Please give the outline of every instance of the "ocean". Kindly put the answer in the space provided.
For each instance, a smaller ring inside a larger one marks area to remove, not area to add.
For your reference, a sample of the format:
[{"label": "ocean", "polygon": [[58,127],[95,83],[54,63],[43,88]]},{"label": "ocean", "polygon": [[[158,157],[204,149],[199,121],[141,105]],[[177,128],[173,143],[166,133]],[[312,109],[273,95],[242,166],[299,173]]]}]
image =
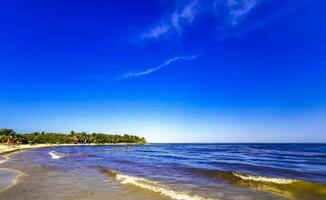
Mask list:
[{"label": "ocean", "polygon": [[68,146],[34,149],[10,154],[0,160],[0,200],[40,200],[49,199],[57,200],[88,199],[97,200],[116,199],[147,200],[163,199],[186,200],[232,200],[261,199],[267,200],[280,199],[326,199],[326,144],[150,144],[146,145],[126,146]]}]

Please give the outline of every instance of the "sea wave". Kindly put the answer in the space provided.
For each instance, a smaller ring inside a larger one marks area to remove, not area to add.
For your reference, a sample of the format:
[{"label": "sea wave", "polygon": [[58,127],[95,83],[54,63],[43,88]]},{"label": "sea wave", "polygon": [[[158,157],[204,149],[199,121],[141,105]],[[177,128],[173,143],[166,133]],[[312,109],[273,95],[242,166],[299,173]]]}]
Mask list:
[{"label": "sea wave", "polygon": [[9,160],[10,160],[9,156],[5,155],[0,157],[2,157],[1,161],[0,159],[0,164],[8,161]]},{"label": "sea wave", "polygon": [[157,182],[146,179],[128,175],[119,173],[119,172],[109,169],[103,167],[99,167],[100,170],[115,178],[117,180],[122,184],[126,185],[130,185],[143,189],[154,192],[174,200],[214,200],[210,198],[206,198],[198,195],[191,195],[184,192],[176,191],[172,189],[165,185],[161,184]]},{"label": "sea wave", "polygon": [[250,181],[265,182],[279,184],[290,184],[296,182],[297,180],[292,179],[280,178],[272,177],[260,176],[245,174],[238,173],[236,172],[232,172],[233,175],[246,181]]},{"label": "sea wave", "polygon": [[203,175],[210,178],[217,178],[223,181],[224,181],[235,184],[239,183],[243,183],[247,182],[253,184],[256,182],[261,182],[257,184],[260,184],[264,183],[267,184],[291,184],[299,181],[299,180],[287,178],[279,177],[263,176],[251,174],[242,173],[234,171],[227,171],[210,169],[194,168],[193,171],[200,175]]},{"label": "sea wave", "polygon": [[241,187],[257,189],[262,191],[269,192],[282,196],[286,198],[299,199],[326,199],[326,185],[318,183],[301,180],[278,177],[261,176],[250,174],[241,173],[232,171],[224,171],[218,170],[206,169],[194,168],[193,171],[199,175],[202,175],[208,178],[213,178],[223,182]]},{"label": "sea wave", "polygon": [[63,155],[65,154],[62,154],[56,151],[50,151],[48,154],[50,155],[52,159],[60,159],[66,156]]}]

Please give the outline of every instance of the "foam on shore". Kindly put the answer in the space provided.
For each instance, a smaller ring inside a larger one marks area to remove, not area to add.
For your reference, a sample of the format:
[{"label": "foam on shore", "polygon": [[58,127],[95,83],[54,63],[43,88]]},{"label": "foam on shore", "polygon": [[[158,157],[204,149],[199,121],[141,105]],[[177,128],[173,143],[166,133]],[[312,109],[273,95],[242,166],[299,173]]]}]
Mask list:
[{"label": "foam on shore", "polygon": [[260,176],[244,174],[233,172],[233,175],[243,180],[248,181],[253,181],[269,183],[280,184],[291,184],[297,181],[297,180],[292,179],[280,178],[270,177]]},{"label": "foam on shore", "polygon": [[0,164],[3,163],[8,162],[6,161],[10,160],[9,154],[7,155],[0,156],[4,159],[0,160]]},{"label": "foam on shore", "polygon": [[138,188],[144,189],[149,191],[154,192],[174,200],[212,200],[214,199],[207,198],[197,195],[191,195],[183,192],[177,191],[174,190],[165,185],[146,179],[128,175],[122,174],[116,171],[109,169],[101,167],[99,167],[101,171],[105,172],[109,175],[113,177],[121,183],[121,184],[134,186]]},{"label": "foam on shore", "polygon": [[64,157],[64,155],[60,153],[55,151],[52,151],[48,153],[50,155],[52,159],[60,159]]}]

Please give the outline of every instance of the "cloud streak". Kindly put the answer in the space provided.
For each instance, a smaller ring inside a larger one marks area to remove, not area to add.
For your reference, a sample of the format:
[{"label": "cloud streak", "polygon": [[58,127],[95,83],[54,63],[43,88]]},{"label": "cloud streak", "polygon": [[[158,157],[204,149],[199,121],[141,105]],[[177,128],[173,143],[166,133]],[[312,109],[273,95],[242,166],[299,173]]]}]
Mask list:
[{"label": "cloud streak", "polygon": [[139,72],[132,72],[124,74],[121,79],[125,79],[137,77],[148,75],[161,69],[171,64],[180,60],[193,60],[199,57],[199,55],[192,55],[190,56],[178,56],[167,60],[163,63],[155,67],[149,68]]},{"label": "cloud streak", "polygon": [[142,39],[158,39],[168,34],[173,32],[180,33],[186,26],[191,26],[194,21],[198,18],[208,16],[215,16],[216,20],[221,20],[221,13],[224,13],[222,17],[224,21],[224,26],[237,26],[241,20],[255,8],[257,4],[264,0],[193,0],[187,1],[177,1],[178,7],[174,12],[168,14],[161,19],[159,23],[151,28],[142,35]]},{"label": "cloud streak", "polygon": [[149,31],[145,32],[142,36],[143,39],[159,38],[168,33],[172,31],[181,31],[184,24],[188,24],[192,22],[195,16],[197,9],[198,4],[199,6],[199,0],[191,0],[189,3],[183,6],[179,9],[176,9],[172,14],[168,16],[166,20],[162,20],[162,21],[159,25],[152,27]]}]

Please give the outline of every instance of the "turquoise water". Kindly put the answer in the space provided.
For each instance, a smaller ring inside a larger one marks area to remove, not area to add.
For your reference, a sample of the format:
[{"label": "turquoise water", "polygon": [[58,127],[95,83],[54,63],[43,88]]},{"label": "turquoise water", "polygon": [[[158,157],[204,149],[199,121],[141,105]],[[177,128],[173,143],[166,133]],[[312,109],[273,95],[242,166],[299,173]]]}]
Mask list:
[{"label": "turquoise water", "polygon": [[[326,145],[322,144],[150,144],[137,146],[83,146],[61,147],[38,149],[15,154],[11,156],[9,161],[0,165],[19,170],[36,178],[22,178],[21,183],[17,188],[33,190],[30,185],[23,183],[30,183],[39,178],[44,181],[43,185],[60,184],[72,181],[77,185],[70,190],[77,191],[88,185],[97,186],[92,191],[103,196],[98,197],[88,196],[93,199],[147,199],[262,199],[321,199],[326,198]],[[126,198],[119,197],[122,191],[132,193],[130,197]],[[115,185],[115,192],[105,193],[110,186]],[[109,184],[105,189],[100,189],[104,184]],[[16,194],[11,198],[20,199]],[[71,176],[69,180],[63,177]],[[16,190],[14,185],[10,190]],[[56,185],[51,188],[60,187]]]}]

